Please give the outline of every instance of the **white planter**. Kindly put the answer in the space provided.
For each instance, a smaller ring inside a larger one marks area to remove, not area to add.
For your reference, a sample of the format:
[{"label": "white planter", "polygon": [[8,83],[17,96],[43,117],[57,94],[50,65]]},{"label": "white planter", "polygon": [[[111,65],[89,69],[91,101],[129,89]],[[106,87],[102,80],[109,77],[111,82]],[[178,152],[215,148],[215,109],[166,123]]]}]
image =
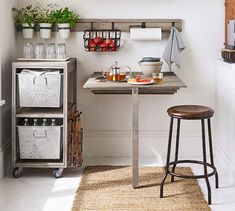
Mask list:
[{"label": "white planter", "polygon": [[145,76],[152,76],[152,72],[153,73],[159,74],[161,70],[163,62],[145,62],[141,61],[140,63],[139,61],[139,65],[141,66],[142,71]]},{"label": "white planter", "polygon": [[64,24],[57,24],[58,26],[59,33],[59,37],[62,39],[68,39],[70,36],[70,24],[66,23],[62,23]]},{"label": "white planter", "polygon": [[40,31],[40,37],[43,39],[50,39],[51,37],[51,32],[52,24],[50,23],[39,23]]},{"label": "white planter", "polygon": [[23,33],[23,37],[27,39],[32,39],[34,35],[34,28],[35,24],[31,24],[31,27],[29,24],[25,23],[22,24]]}]

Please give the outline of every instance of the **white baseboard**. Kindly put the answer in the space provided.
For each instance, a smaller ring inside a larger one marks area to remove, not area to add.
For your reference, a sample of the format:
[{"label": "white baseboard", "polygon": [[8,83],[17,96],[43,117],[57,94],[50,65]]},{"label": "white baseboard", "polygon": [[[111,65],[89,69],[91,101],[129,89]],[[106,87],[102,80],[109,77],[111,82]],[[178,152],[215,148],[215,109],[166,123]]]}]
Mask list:
[{"label": "white baseboard", "polygon": [[[84,130],[84,155],[90,157],[131,157],[132,153],[131,131],[129,130]],[[160,159],[166,155],[167,146],[168,142],[168,130],[152,130],[146,131],[139,131],[139,141],[140,157],[155,157]],[[180,150],[179,152],[180,156],[189,158],[194,157],[199,157],[202,155],[201,142],[201,130],[184,130],[182,129],[180,137]],[[172,154],[175,146],[175,134],[173,134]]]},{"label": "white baseboard", "polygon": [[[89,157],[85,156],[84,159],[84,166],[97,165],[120,165],[131,166],[132,164],[132,158],[130,157]],[[162,156],[160,160],[158,157],[139,157],[139,165],[142,166],[156,166],[163,167],[165,164],[166,158]],[[199,157],[189,157],[191,158],[185,157],[181,157],[178,159],[187,159],[200,160],[203,158]],[[185,166],[190,166],[193,164],[187,164]],[[173,156],[172,154],[171,160],[173,160]]]},{"label": "white baseboard", "polygon": [[235,166],[231,160],[230,160],[226,154],[221,148],[221,147],[218,146],[220,145],[216,145],[214,155],[215,153],[215,164],[219,164],[217,165],[220,166],[221,170],[222,170],[227,173],[226,174],[231,176],[234,177],[235,173]]},{"label": "white baseboard", "polygon": [[11,140],[9,140],[4,146],[0,148],[0,180],[4,177],[9,170],[11,166],[11,155],[10,151],[11,153],[10,147],[11,149]]}]

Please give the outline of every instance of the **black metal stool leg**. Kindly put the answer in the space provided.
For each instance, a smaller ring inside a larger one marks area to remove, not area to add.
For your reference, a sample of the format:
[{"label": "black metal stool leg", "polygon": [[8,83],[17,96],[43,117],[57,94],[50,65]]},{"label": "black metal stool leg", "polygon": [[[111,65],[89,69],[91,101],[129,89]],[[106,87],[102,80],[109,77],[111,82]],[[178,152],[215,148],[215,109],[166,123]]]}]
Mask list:
[{"label": "black metal stool leg", "polygon": [[205,126],[204,119],[201,120],[202,134],[202,141],[203,157],[203,162],[205,179],[207,187],[208,193],[208,203],[210,206],[211,202],[211,189],[208,176],[207,167],[206,151],[206,147],[205,132]]},{"label": "black metal stool leg", "polygon": [[[178,119],[177,124],[177,128],[176,141],[175,156],[175,162],[178,160],[179,143],[180,131],[180,119]],[[176,162],[173,166],[172,169],[173,174],[175,172],[176,164],[177,166]],[[174,177],[172,174],[171,178],[171,182],[174,182]]]},{"label": "black metal stool leg", "polygon": [[[211,164],[215,167],[214,163],[213,154],[212,138],[211,131],[211,123],[209,118],[208,120],[208,132],[209,140],[210,156]],[[217,170],[216,169],[215,178],[215,184],[216,188],[219,188],[219,182]]]},{"label": "black metal stool leg", "polygon": [[169,170],[170,155],[171,151],[172,134],[173,127],[173,123],[174,119],[172,118],[171,117],[170,127],[169,134],[168,147],[167,152],[167,156],[165,170],[165,174],[161,182],[160,187],[160,198],[163,198],[163,189],[164,183],[167,177]]}]

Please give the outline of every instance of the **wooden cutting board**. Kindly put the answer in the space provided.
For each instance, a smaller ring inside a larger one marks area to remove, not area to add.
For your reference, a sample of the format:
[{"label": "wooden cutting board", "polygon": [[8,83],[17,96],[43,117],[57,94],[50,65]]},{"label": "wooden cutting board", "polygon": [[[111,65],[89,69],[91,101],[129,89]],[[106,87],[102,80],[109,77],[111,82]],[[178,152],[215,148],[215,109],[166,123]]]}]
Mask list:
[{"label": "wooden cutting board", "polygon": [[235,18],[235,0],[225,0],[225,43],[227,43],[227,25],[231,19]]}]

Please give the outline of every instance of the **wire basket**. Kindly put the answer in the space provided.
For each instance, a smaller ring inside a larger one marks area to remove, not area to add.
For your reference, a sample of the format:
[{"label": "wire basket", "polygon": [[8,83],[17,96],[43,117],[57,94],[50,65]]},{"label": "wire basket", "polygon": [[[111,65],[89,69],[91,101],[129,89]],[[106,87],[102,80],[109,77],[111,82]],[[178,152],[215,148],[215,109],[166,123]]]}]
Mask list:
[{"label": "wire basket", "polygon": [[120,47],[121,31],[119,30],[86,30],[85,29],[83,39],[84,37],[84,46],[86,51],[93,52],[114,52],[119,51]]}]

